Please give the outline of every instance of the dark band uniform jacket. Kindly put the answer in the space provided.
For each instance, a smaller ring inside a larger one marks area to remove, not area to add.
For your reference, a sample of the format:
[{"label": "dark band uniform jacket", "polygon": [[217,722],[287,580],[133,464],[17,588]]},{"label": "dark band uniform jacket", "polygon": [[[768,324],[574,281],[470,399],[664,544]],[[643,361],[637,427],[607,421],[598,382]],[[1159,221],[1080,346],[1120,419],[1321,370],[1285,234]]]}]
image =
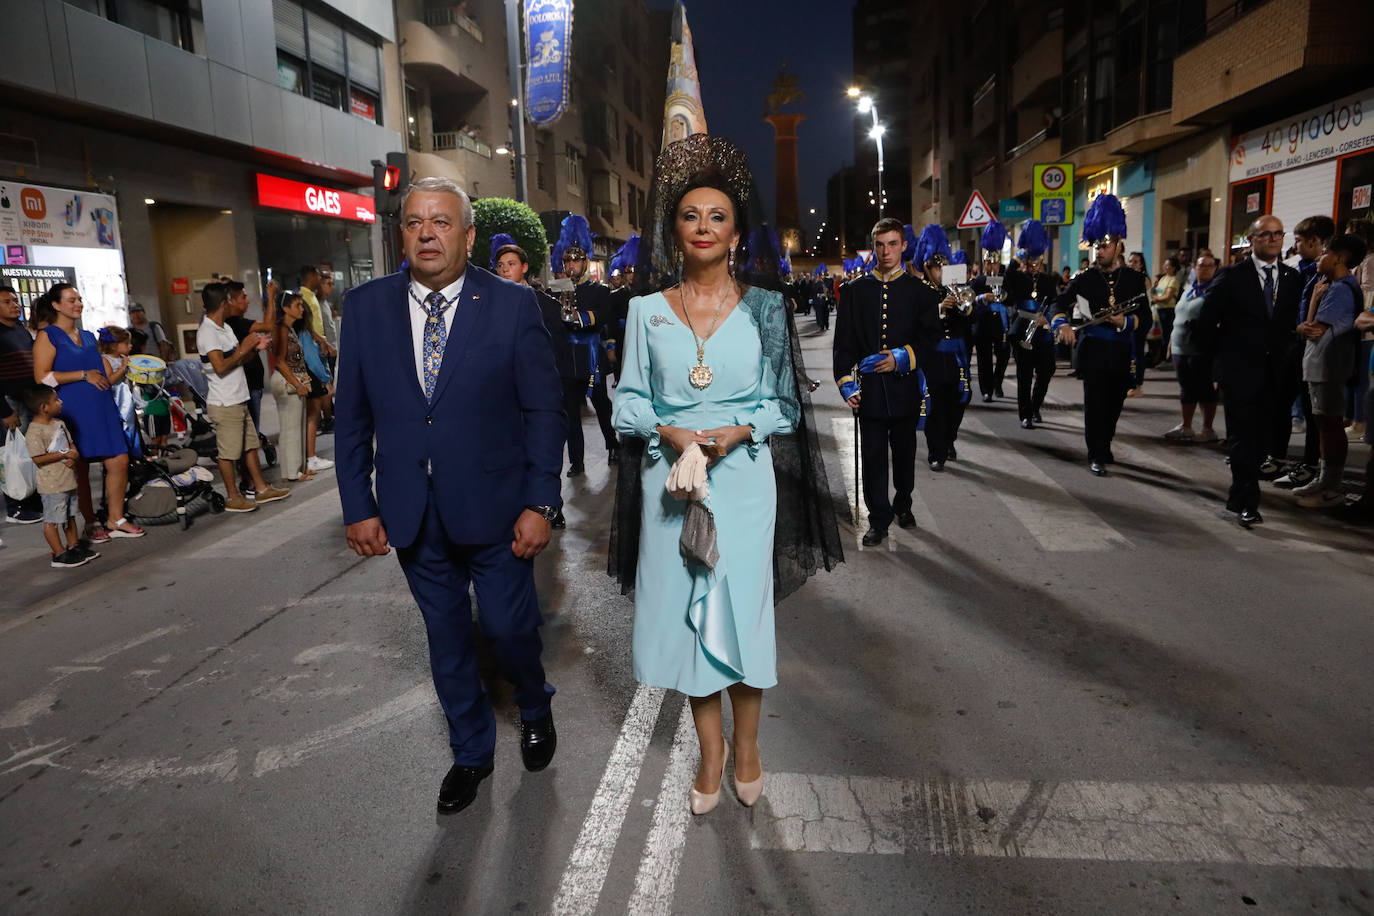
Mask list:
[{"label": "dark band uniform jacket", "polygon": [[[532,289],[511,283],[469,263],[432,398],[427,401],[419,382],[409,314],[409,274],[402,272],[375,279],[349,292],[339,352],[335,437],[337,478],[346,525],[381,515],[391,545],[402,548],[415,542],[429,498],[429,487],[449,541],[458,544],[493,544],[508,540],[525,505],[560,505],[560,470],[566,425],[553,349]],[[489,397],[491,391],[516,393],[515,397]],[[371,485],[375,468],[376,496]]]},{"label": "dark band uniform jacket", "polygon": [[[1105,273],[1093,265],[1073,277],[1063,293],[1057,297],[1052,314],[1056,329],[1071,318],[1078,296],[1085,298],[1094,314],[1107,307],[1112,296],[1118,305],[1145,293],[1149,283],[1146,275],[1124,266]],[[1110,321],[1084,329],[1079,336],[1076,367],[1080,370],[1128,370],[1139,356],[1135,351],[1133,330],[1139,320],[1136,314],[1128,314],[1124,328],[1118,330]],[[1148,302],[1142,299],[1139,309],[1149,310]]]},{"label": "dark band uniform jacket", "polygon": [[[888,419],[919,416],[924,398],[919,374],[916,370],[932,362],[936,343],[944,335],[938,315],[939,294],[911,275],[901,271],[891,280],[880,280],[876,274],[862,276],[840,287],[833,355],[834,378],[841,384],[852,377],[861,384],[860,416],[864,418]],[[896,350],[907,348],[913,370],[903,374],[894,372],[857,375],[854,367],[866,357],[885,349]]]},{"label": "dark band uniform jacket", "polygon": [[[1042,272],[1034,275],[1021,267],[1020,261],[1013,261],[1008,268],[1005,281],[1007,306],[1011,315],[1009,336],[1013,343],[1018,344],[1025,339],[1030,319],[1016,315],[1017,310],[1038,311],[1048,319],[1053,317],[1052,307],[1059,295],[1057,285],[1053,275]],[[1041,332],[1046,340],[1050,336],[1047,325]]]}]

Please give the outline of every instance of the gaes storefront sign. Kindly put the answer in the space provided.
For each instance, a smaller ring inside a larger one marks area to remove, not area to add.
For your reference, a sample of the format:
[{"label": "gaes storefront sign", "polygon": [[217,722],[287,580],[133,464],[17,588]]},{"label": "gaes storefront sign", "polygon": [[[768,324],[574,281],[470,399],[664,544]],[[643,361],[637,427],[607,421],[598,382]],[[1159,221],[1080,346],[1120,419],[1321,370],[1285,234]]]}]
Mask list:
[{"label": "gaes storefront sign", "polygon": [[31,245],[119,249],[119,232],[115,197],[108,195],[28,184],[0,178],[0,243],[8,245]]},{"label": "gaes storefront sign", "polygon": [[265,175],[257,174],[258,205],[329,217],[334,217],[370,223],[376,220],[374,198],[358,194]]},{"label": "gaes storefront sign", "polygon": [[1235,182],[1373,148],[1374,144],[1374,88],[1316,108],[1292,118],[1273,123],[1235,137],[1232,143],[1229,181]]},{"label": "gaes storefront sign", "polygon": [[524,0],[525,41],[528,57],[526,87],[529,118],[535,126],[546,127],[557,121],[567,107],[573,11],[573,0]]}]

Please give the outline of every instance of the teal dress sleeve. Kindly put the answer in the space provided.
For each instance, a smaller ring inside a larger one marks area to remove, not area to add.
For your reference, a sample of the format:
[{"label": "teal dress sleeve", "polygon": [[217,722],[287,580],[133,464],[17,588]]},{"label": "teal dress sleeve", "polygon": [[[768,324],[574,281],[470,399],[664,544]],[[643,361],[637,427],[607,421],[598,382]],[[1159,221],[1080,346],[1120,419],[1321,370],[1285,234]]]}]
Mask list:
[{"label": "teal dress sleeve", "polygon": [[644,297],[636,297],[629,304],[622,357],[623,362],[612,410],[612,425],[618,433],[647,440],[646,452],[654,460],[661,457],[658,426],[662,425],[652,398],[651,381],[652,366],[647,335],[643,323]]}]

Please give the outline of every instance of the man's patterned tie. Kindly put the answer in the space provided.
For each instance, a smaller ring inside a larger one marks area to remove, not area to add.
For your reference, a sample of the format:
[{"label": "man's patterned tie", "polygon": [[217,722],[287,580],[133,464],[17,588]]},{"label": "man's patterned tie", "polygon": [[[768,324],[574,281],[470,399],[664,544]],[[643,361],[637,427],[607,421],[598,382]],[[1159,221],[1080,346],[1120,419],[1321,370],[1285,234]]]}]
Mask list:
[{"label": "man's patterned tie", "polygon": [[433,292],[425,299],[426,321],[424,327],[422,352],[425,399],[432,399],[436,387],[447,339],[447,330],[442,313],[451,305],[440,292]]}]

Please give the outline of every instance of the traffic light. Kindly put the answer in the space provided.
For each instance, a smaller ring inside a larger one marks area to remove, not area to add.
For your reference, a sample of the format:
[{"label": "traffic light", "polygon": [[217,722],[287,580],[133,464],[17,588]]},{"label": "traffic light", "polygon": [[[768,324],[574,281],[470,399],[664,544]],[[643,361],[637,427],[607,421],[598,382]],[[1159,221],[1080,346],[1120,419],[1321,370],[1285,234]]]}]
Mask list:
[{"label": "traffic light", "polygon": [[374,176],[374,198],[378,216],[396,216],[399,209],[400,201],[409,180],[408,159],[406,152],[388,152],[385,163],[379,160],[373,160]]}]

